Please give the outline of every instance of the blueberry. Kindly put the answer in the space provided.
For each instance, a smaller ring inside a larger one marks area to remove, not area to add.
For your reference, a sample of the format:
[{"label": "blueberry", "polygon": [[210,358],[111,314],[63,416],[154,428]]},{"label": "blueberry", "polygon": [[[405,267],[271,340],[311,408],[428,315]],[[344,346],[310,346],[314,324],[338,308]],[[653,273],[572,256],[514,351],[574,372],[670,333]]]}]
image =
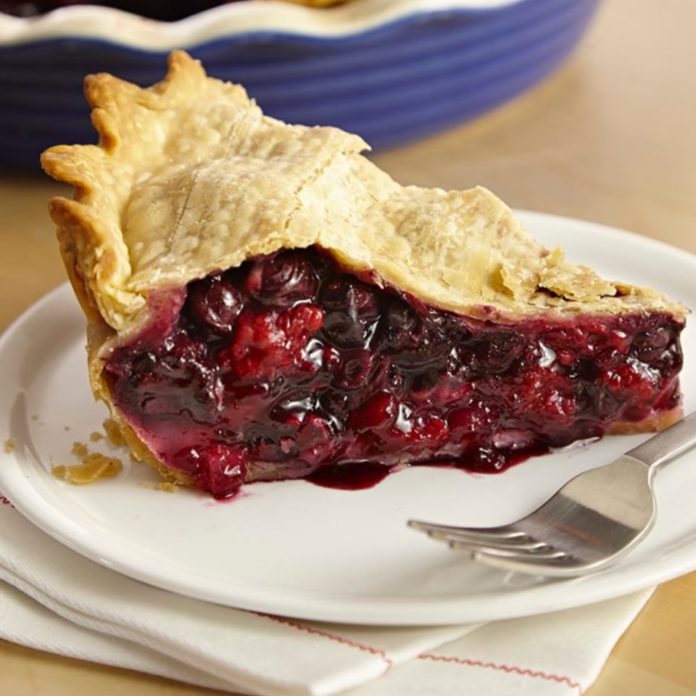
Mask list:
[{"label": "blueberry", "polygon": [[324,335],[330,343],[343,347],[360,347],[368,345],[376,327],[379,310],[375,292],[371,287],[349,276],[343,276],[326,281],[321,289],[319,301],[326,311],[324,326]]},{"label": "blueberry", "polygon": [[303,251],[299,250],[282,251],[269,257],[257,259],[251,263],[245,283],[245,288],[250,295],[265,304],[273,306],[289,306],[301,301],[310,301],[314,299],[317,287],[317,276],[310,262]]},{"label": "blueberry", "polygon": [[350,276],[346,275],[334,278],[324,283],[320,293],[320,303],[328,310],[335,310],[345,312],[356,318],[366,319],[375,318],[379,312],[376,294],[372,287]]},{"label": "blueberry", "polygon": [[363,388],[369,384],[373,363],[373,356],[370,351],[362,349],[356,349],[343,352],[341,360],[336,370],[333,383],[335,387],[345,390],[351,390]]},{"label": "blueberry", "polygon": [[220,273],[190,284],[186,308],[190,317],[196,322],[220,334],[227,334],[231,332],[235,319],[240,312],[243,304],[241,294],[233,284]]},{"label": "blueberry", "polygon": [[413,308],[405,301],[395,297],[390,297],[385,304],[375,337],[376,345],[382,350],[393,353],[397,352],[406,348],[411,348],[417,346],[421,325],[421,321]]},{"label": "blueberry", "polygon": [[140,388],[140,401],[142,410],[151,415],[161,415],[178,416],[185,414],[196,422],[205,423],[215,421],[222,406],[224,388],[212,359],[209,355],[205,344],[179,332],[168,338],[161,348],[156,358],[146,361],[142,358],[136,363],[141,370],[150,369],[139,372]]},{"label": "blueberry", "polygon": [[511,368],[524,349],[525,343],[524,339],[510,332],[491,332],[472,345],[471,367],[481,375],[498,374],[505,372]]}]

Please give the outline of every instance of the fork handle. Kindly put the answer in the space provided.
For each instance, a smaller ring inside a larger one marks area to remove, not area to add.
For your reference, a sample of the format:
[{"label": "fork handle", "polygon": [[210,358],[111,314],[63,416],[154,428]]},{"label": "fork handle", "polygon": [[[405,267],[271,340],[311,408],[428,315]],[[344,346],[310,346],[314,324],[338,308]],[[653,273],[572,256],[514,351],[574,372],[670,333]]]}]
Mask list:
[{"label": "fork handle", "polygon": [[655,473],[662,466],[688,450],[696,446],[696,411],[625,454],[642,462],[649,467],[651,475]]}]

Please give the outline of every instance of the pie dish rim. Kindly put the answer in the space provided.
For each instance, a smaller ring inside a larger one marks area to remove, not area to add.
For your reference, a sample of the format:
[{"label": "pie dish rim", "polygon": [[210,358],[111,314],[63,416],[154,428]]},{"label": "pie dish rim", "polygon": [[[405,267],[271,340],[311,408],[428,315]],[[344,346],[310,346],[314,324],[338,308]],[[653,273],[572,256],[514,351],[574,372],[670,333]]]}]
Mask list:
[{"label": "pie dish rim", "polygon": [[[330,42],[354,38],[366,33],[382,30],[445,12],[455,12],[475,15],[517,4],[527,0],[390,0],[386,8],[382,0],[362,0],[357,11],[352,2],[331,9],[328,17],[326,8],[314,8],[276,0],[249,0],[225,4],[190,16],[176,22],[145,20],[139,15],[114,8],[101,6],[70,6],[51,11],[38,17],[17,17],[0,12],[0,46],[18,45],[70,36],[77,39],[101,39],[120,46],[149,51],[164,51],[195,46],[226,38],[266,33],[309,41]],[[114,33],[114,26],[119,26],[119,31]]]}]

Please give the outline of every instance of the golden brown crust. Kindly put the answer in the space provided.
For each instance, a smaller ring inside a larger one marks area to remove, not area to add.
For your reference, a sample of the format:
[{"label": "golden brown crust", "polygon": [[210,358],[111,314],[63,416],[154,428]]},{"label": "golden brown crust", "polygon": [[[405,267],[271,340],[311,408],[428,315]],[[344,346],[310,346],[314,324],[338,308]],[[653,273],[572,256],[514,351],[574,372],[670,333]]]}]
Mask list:
[{"label": "golden brown crust", "polygon": [[113,331],[102,321],[89,321],[87,329],[87,347],[89,370],[89,378],[92,390],[96,398],[104,401],[109,409],[111,421],[118,429],[119,433],[130,450],[134,458],[149,465],[159,472],[165,478],[183,485],[189,485],[193,482],[189,476],[182,472],[167,467],[158,460],[126,421],[114,404],[104,379],[102,353],[104,347],[108,345],[113,336]]},{"label": "golden brown crust", "polygon": [[73,285],[88,313],[97,310],[109,326],[123,335],[142,322],[148,292],[161,287],[180,285],[218,269],[237,266],[250,256],[318,243],[352,269],[375,272],[385,281],[435,306],[475,315],[485,306],[493,309],[504,319],[538,314],[540,308],[559,313],[589,312],[614,313],[655,308],[683,315],[684,308],[649,289],[626,286],[619,295],[616,284],[601,279],[591,269],[566,263],[560,250],[551,251],[530,238],[507,206],[482,187],[460,192],[400,186],[359,153],[368,147],[360,138],[336,129],[287,125],[265,116],[240,86],[208,78],[198,62],[177,51],[170,58],[170,71],[163,81],[146,90],[104,74],[87,77],[86,93],[100,138],[99,146],[58,146],[45,151],[41,162],[50,176],[75,186],[75,200],[53,199],[51,209]]},{"label": "golden brown crust", "polygon": [[638,422],[620,421],[611,424],[606,432],[609,434],[634,434],[659,431],[664,430],[674,424],[682,418],[683,414],[683,409],[681,405],[666,412],[655,414]]}]

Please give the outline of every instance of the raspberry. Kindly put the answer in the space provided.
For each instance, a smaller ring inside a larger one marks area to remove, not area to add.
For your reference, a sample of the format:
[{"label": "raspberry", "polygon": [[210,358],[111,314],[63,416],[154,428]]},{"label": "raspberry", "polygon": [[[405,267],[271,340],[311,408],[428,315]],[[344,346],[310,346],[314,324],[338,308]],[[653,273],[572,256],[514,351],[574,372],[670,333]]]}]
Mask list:
[{"label": "raspberry", "polygon": [[433,448],[447,441],[449,434],[448,424],[443,418],[436,414],[430,413],[426,413],[419,416],[413,421],[411,430],[407,437],[410,442],[427,446]]},{"label": "raspberry", "polygon": [[626,363],[615,365],[601,375],[601,382],[613,393],[640,399],[648,399],[659,382],[659,373],[641,362],[630,357]]},{"label": "raspberry", "polygon": [[178,469],[193,477],[198,487],[209,492],[215,497],[219,499],[230,497],[238,491],[242,484],[246,475],[247,463],[245,448],[238,445],[227,445],[223,443],[214,442],[200,448],[196,447],[186,447],[176,452],[173,457],[173,462]]},{"label": "raspberry", "polygon": [[216,498],[220,499],[229,497],[237,493],[245,478],[247,469],[247,460],[245,448],[240,446],[231,446],[219,443],[212,443],[199,453],[199,466],[196,476],[196,481],[199,487],[209,492]]},{"label": "raspberry", "polygon": [[322,324],[323,316],[321,309],[314,305],[299,305],[283,311],[264,309],[259,311],[245,310],[239,317],[236,323],[231,345],[221,355],[221,362],[242,379],[272,379],[283,370],[315,372],[318,367],[313,355],[303,354],[303,350],[308,346],[309,339],[318,331]]},{"label": "raspberry", "polygon": [[480,400],[473,400],[466,406],[450,411],[448,418],[448,426],[451,432],[459,438],[457,439],[465,438],[479,434],[490,432],[493,428],[498,418],[498,413],[492,406]]},{"label": "raspberry", "polygon": [[350,416],[349,423],[350,427],[360,432],[370,429],[380,428],[390,424],[395,418],[397,411],[397,403],[394,397],[390,392],[384,391],[379,391],[371,397],[359,408],[353,411]]}]

